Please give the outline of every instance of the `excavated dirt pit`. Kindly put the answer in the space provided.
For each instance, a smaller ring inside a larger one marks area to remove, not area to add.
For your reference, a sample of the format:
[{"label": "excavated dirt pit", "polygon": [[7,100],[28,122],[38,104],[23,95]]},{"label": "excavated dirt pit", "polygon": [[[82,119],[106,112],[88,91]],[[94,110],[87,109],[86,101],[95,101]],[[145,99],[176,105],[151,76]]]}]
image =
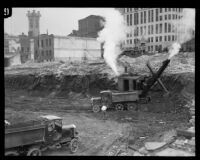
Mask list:
[{"label": "excavated dirt pit", "polygon": [[[34,68],[32,69],[20,68],[22,69],[13,69],[5,71],[5,118],[12,123],[24,122],[22,121],[33,119],[39,115],[50,114],[61,116],[64,124],[70,124],[72,123],[76,125],[81,139],[79,151],[74,155],[112,155],[117,146],[122,148],[128,144],[134,144],[135,148],[140,149],[146,142],[156,139],[155,134],[160,134],[170,130],[189,126],[189,109],[184,107],[187,104],[194,98],[194,93],[195,89],[194,82],[194,72],[170,74],[164,74],[161,79],[166,87],[170,92],[170,96],[164,96],[164,93],[158,84],[156,85],[149,94],[152,96],[152,101],[147,104],[141,104],[138,111],[108,111],[104,121],[102,113],[93,113],[91,109],[90,98],[92,97],[99,96],[99,92],[102,90],[111,89],[117,89],[116,86],[117,78],[106,73],[95,74],[94,72],[85,74],[64,74],[59,75],[49,71],[46,73],[41,75],[36,73]],[[46,151],[43,155],[70,155],[69,151],[61,149],[61,150]],[[102,64],[102,66],[96,68],[92,66],[92,68],[105,70]],[[128,155],[134,155],[131,151]]]}]

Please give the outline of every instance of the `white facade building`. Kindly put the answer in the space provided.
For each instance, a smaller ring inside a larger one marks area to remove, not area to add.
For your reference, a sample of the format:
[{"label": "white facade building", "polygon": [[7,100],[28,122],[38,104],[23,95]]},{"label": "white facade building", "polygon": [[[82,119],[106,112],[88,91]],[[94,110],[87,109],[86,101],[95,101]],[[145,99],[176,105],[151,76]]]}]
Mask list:
[{"label": "white facade building", "polygon": [[127,35],[126,41],[124,43],[124,47],[127,48],[139,47],[143,41],[145,44],[145,50],[151,52],[157,51],[161,51],[172,44],[173,42],[177,40],[178,37],[176,28],[174,24],[181,18],[182,14],[182,8],[124,8],[123,13],[125,19],[129,28],[130,28],[130,32]]}]

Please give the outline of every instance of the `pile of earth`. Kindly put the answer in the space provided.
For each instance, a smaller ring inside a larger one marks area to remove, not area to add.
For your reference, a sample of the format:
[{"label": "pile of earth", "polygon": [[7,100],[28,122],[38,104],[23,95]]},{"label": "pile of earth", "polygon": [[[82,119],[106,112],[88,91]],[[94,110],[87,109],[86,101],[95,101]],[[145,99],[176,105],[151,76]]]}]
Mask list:
[{"label": "pile of earth", "polygon": [[[117,89],[117,77],[108,65],[102,60],[99,61],[75,62],[65,62],[67,63],[59,62],[33,63],[33,62],[26,63],[22,65],[12,66],[5,69],[5,87],[15,89],[23,89],[27,91],[31,94],[38,96],[61,96],[68,97],[68,95],[73,93],[88,98],[99,95],[100,90],[114,89],[113,90]],[[163,74],[161,79],[171,93],[169,98],[164,100],[167,104],[169,99],[174,102],[176,106],[183,105],[189,100],[194,99],[194,77],[195,79],[194,70],[195,66],[194,57],[195,53],[180,53],[173,57],[169,65]],[[149,60],[153,69],[156,70],[161,66],[163,61],[167,59],[168,54],[158,54],[149,56],[145,55],[135,58],[131,58],[126,56],[122,56],[118,61],[119,66],[118,67],[120,72],[123,73],[124,69],[124,66],[128,66],[129,72],[135,74],[140,75],[145,73],[150,75],[149,71],[145,64]],[[161,89],[158,84],[153,88],[158,91]],[[151,95],[154,96],[154,92],[151,93]],[[157,93],[160,95],[160,92]]]}]

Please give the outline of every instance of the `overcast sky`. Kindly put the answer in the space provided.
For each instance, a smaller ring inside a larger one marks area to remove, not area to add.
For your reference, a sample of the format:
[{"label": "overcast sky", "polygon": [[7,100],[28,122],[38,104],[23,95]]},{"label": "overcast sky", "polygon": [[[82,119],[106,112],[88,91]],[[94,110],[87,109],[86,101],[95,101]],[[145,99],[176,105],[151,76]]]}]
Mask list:
[{"label": "overcast sky", "polygon": [[66,35],[70,34],[73,29],[77,30],[78,28],[78,20],[86,17],[92,14],[93,15],[101,15],[103,16],[106,10],[109,10],[109,8],[13,8],[13,10],[12,17],[9,18],[4,20],[4,32],[8,33],[9,34],[18,35],[24,32],[24,34],[28,34],[28,19],[26,16],[27,11],[30,10],[32,11],[33,9],[37,11],[40,11],[41,15],[40,20],[40,33],[46,33],[48,28],[48,32],[49,34],[62,35]]}]

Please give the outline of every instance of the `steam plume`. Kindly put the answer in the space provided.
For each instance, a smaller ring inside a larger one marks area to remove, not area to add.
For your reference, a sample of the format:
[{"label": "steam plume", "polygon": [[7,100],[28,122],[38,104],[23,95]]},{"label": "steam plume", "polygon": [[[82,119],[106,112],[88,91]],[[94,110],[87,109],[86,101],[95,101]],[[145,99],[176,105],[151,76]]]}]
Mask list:
[{"label": "steam plume", "polygon": [[181,47],[182,46],[178,43],[176,42],[172,44],[172,46],[169,51],[170,55],[169,55],[168,59],[171,59],[174,55],[178,54],[179,51]]},{"label": "steam plume", "polygon": [[178,54],[182,44],[186,42],[192,38],[193,38],[193,36],[192,32],[195,31],[195,9],[191,9],[185,8],[182,13],[182,18],[177,22],[172,24],[172,25],[177,31],[177,42],[173,43],[169,52],[170,54],[168,58],[169,59],[173,57],[174,55]]},{"label": "steam plume", "polygon": [[119,72],[117,68],[117,58],[120,53],[121,53],[120,48],[120,42],[121,42],[126,39],[126,34],[127,30],[125,22],[123,16],[118,10],[114,9],[110,9],[108,10],[107,10],[104,16],[105,20],[104,26],[103,30],[99,32],[99,36],[97,40],[101,42],[104,42],[104,56],[105,60],[115,73],[117,75],[119,75]]}]

